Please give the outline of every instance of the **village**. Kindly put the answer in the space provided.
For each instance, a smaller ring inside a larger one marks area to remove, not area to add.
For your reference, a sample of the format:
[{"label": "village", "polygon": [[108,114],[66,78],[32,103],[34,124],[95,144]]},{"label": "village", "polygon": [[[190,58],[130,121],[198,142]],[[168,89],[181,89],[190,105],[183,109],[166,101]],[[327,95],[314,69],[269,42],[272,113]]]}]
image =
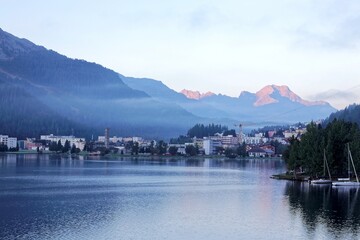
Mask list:
[{"label": "village", "polygon": [[178,141],[173,139],[167,142],[160,140],[151,140],[136,136],[126,137],[110,136],[110,129],[106,128],[103,136],[99,136],[95,139],[86,140],[85,138],[77,137],[72,135],[68,136],[57,136],[52,134],[46,135],[40,135],[40,139],[32,138],[27,138],[24,140],[19,140],[15,137],[11,137],[7,135],[0,135],[0,152],[26,152],[49,153],[55,152],[60,153],[99,155],[113,154],[128,155],[188,155],[193,156],[197,155],[214,156],[224,155],[228,157],[244,156],[253,157],[281,157],[283,152],[288,144],[291,137],[300,138],[306,131],[306,124],[297,124],[286,128],[269,130],[265,128],[261,129],[245,134],[241,130],[235,134],[217,133],[210,136],[199,138],[198,137],[186,138],[182,141]]}]

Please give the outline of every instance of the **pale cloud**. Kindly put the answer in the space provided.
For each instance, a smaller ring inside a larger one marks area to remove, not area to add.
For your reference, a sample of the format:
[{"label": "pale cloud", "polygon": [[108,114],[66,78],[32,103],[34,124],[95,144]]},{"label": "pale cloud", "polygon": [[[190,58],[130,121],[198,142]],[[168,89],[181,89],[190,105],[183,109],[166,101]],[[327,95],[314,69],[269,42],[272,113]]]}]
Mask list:
[{"label": "pale cloud", "polygon": [[360,104],[360,85],[358,85],[346,90],[337,90],[333,89],[323,92],[321,92],[310,97],[313,100],[322,100],[327,101],[333,105],[335,107],[339,109],[342,109],[351,104],[355,103]]}]

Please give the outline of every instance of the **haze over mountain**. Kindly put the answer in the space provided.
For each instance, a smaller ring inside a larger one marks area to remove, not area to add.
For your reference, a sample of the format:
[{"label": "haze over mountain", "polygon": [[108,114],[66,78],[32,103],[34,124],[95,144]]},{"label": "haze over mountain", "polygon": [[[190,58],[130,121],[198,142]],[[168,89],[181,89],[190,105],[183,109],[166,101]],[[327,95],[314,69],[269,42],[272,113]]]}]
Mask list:
[{"label": "haze over mountain", "polygon": [[[22,98],[11,98],[12,112],[7,111],[8,117],[2,118],[1,133],[15,134],[23,136],[22,132],[16,132],[13,127],[11,132],[7,126],[14,126],[21,119],[33,118],[32,124],[26,127],[35,129],[30,136],[35,134],[56,133],[60,127],[61,134],[71,134],[70,130],[66,133],[60,126],[66,119],[74,132],[84,134],[88,137],[92,134],[101,134],[105,127],[110,127],[113,134],[124,135],[163,136],[169,137],[186,131],[193,124],[200,121],[200,119],[176,105],[157,101],[144,92],[132,89],[122,82],[118,74],[97,64],[68,58],[55,52],[33,44],[27,40],[18,38],[0,30],[0,88],[4,91],[9,91],[15,89],[26,95],[28,101],[32,102],[31,107],[35,110],[28,110],[15,114],[19,107],[23,105]],[[53,126],[46,129],[40,128],[41,117],[38,113],[37,108],[41,108],[42,111],[49,112],[50,121],[54,122]],[[1,95],[1,109],[7,108],[9,100],[5,95]],[[78,128],[79,125],[87,129],[86,133]]]},{"label": "haze over mountain", "polygon": [[160,81],[144,78],[140,79],[123,76],[111,70],[94,63],[90,63],[83,60],[71,59],[56,52],[34,44],[27,40],[18,38],[0,29],[0,111],[1,117],[0,133],[30,137],[48,133],[69,134],[73,133],[87,137],[93,135],[103,134],[104,127],[110,127],[112,135],[139,135],[147,137],[170,137],[185,133],[187,129],[197,123],[219,123],[231,125],[238,122],[251,121],[259,124],[266,123],[288,123],[323,118],[327,117],[334,109],[329,104],[322,102],[309,102],[302,99],[285,86],[268,86],[256,93],[242,92],[238,98],[212,93],[201,94],[197,92],[183,91],[188,97],[169,88]]},{"label": "haze over mountain", "polygon": [[188,111],[196,115],[206,118],[227,120],[238,121],[250,121],[256,123],[263,123],[267,122],[276,123],[289,123],[299,121],[308,121],[326,118],[331,112],[337,111],[329,103],[317,101],[313,102],[304,100],[285,86],[268,85],[255,93],[251,93],[243,90],[238,98],[228,96],[209,92],[203,94],[198,91],[193,91],[184,89],[179,94],[162,83],[162,82],[150,79],[143,79],[129,78],[122,76],[123,81],[132,88],[143,91],[152,96],[164,101],[176,103]]}]

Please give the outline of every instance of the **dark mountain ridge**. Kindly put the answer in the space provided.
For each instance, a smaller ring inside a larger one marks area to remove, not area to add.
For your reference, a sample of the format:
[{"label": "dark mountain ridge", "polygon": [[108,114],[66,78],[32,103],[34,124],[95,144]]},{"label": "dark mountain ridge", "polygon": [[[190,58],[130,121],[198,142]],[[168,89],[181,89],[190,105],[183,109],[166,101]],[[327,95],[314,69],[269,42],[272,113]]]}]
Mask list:
[{"label": "dark mountain ridge", "polygon": [[[1,30],[0,37],[1,54],[0,65],[1,81],[5,84],[7,89],[16,88],[27,95],[35,103],[43,109],[55,113],[48,116],[55,122],[64,122],[64,117],[72,124],[78,134],[89,136],[89,132],[96,134],[106,127],[111,127],[113,135],[133,135],[170,137],[183,132],[200,119],[176,105],[157,101],[144,92],[132,89],[122,82],[118,74],[97,64],[68,58],[55,52],[33,44],[27,40],[17,38]],[[8,125],[12,125],[11,118],[16,122],[16,118],[27,118],[29,114],[37,115],[35,110],[24,112],[21,116],[15,115],[15,108],[13,112],[7,112],[9,122],[3,122],[0,132],[4,131]],[[18,106],[22,104],[20,99],[12,98],[13,106]],[[39,122],[33,124],[33,128],[40,129],[40,115]],[[42,134],[51,133],[54,129],[44,129]],[[80,130],[78,125],[83,126]],[[35,136],[32,133],[29,137]],[[90,129],[85,131],[82,129]]]},{"label": "dark mountain ridge", "polygon": [[360,128],[360,105],[356,104],[351,104],[353,105],[350,105],[344,109],[331,114],[324,122],[325,124],[326,125],[336,119],[339,120],[343,120],[347,122],[351,122],[356,123]]}]

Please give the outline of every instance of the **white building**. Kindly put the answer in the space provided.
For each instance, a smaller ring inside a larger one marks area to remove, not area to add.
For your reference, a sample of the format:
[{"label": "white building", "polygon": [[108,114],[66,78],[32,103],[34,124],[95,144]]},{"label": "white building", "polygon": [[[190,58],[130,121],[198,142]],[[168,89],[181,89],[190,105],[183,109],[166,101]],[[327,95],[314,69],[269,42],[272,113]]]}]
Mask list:
[{"label": "white building", "polygon": [[224,145],[229,146],[233,145],[237,145],[239,143],[239,139],[238,137],[234,137],[231,135],[227,135],[229,136],[221,136],[220,140],[223,146]]},{"label": "white building", "polygon": [[[115,143],[120,142],[124,141],[123,140],[123,138],[121,137],[114,136],[109,138],[109,142]],[[98,136],[98,142],[105,142],[105,136]]]},{"label": "white building", "polygon": [[252,137],[246,136],[245,139],[244,138],[246,144],[257,145],[261,143],[263,143],[262,140],[262,138],[260,137]]},{"label": "white building", "polygon": [[68,141],[70,142],[70,146],[75,145],[75,147],[81,149],[79,150],[83,150],[86,142],[85,139],[86,138],[77,138],[74,136],[55,136],[52,134],[48,135],[42,135],[40,136],[40,140],[44,140],[54,142],[58,142],[60,139],[61,144],[64,146],[66,141]]},{"label": "white building", "polygon": [[171,147],[177,147],[177,153],[185,155],[186,153],[185,148],[186,150],[186,145],[184,144],[170,144],[168,145],[169,149]]},{"label": "white building", "polygon": [[297,132],[293,131],[284,131],[283,133],[285,138],[287,139],[288,138],[295,137],[299,134]]},{"label": "white building", "polygon": [[204,139],[203,142],[203,146],[205,154],[206,155],[212,155],[216,153],[216,148],[222,146],[221,141],[220,139]]},{"label": "white building", "polygon": [[5,145],[9,148],[16,148],[17,146],[17,139],[18,138],[10,137],[7,135],[0,135],[0,144],[4,144]]}]

